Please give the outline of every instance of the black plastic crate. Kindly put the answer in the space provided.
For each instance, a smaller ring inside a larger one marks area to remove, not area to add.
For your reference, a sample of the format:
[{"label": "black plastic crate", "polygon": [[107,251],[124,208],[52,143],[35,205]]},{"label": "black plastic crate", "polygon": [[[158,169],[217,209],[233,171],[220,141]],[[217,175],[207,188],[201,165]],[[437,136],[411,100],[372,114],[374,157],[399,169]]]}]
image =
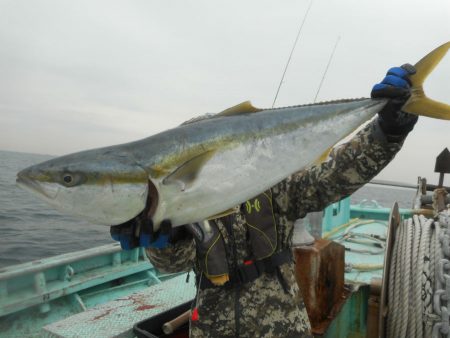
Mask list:
[{"label": "black plastic crate", "polygon": [[138,338],[157,338],[161,337],[170,338],[184,338],[184,337],[188,338],[189,330],[189,324],[188,322],[183,325],[173,333],[168,335],[164,334],[162,330],[162,325],[167,322],[177,317],[187,311],[190,310],[192,301],[190,301],[179,305],[171,309],[149,318],[139,322],[134,325],[133,330],[135,334]]}]

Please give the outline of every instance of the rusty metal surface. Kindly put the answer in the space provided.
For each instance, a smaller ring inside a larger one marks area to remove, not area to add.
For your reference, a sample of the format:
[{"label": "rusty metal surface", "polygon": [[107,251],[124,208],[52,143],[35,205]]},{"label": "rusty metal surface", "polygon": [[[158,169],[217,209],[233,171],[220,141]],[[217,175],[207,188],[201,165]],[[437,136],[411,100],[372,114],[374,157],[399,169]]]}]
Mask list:
[{"label": "rusty metal surface", "polygon": [[298,247],[294,249],[294,254],[296,261],[296,276],[308,313],[312,328],[313,334],[323,334],[331,321],[336,315],[350,293],[344,289],[344,264],[345,250],[343,246],[334,242],[323,239],[319,239],[311,246]]},{"label": "rusty metal surface", "polygon": [[379,296],[377,296],[371,295],[368,300],[367,326],[367,334],[366,338],[379,338],[379,304],[380,306],[379,300],[380,300]]},{"label": "rusty metal surface", "polygon": [[436,215],[440,212],[446,210],[448,192],[443,188],[439,188],[435,190],[434,190],[432,198],[432,204],[435,215]]},{"label": "rusty metal surface", "polygon": [[370,286],[370,294],[378,297],[379,296],[381,295],[382,287],[382,279],[380,278],[375,277],[371,279]]},{"label": "rusty metal surface", "polygon": [[370,295],[368,299],[367,324],[367,334],[366,338],[379,338],[379,318],[380,304],[380,300],[382,289],[382,279],[374,277],[371,281],[370,286]]}]

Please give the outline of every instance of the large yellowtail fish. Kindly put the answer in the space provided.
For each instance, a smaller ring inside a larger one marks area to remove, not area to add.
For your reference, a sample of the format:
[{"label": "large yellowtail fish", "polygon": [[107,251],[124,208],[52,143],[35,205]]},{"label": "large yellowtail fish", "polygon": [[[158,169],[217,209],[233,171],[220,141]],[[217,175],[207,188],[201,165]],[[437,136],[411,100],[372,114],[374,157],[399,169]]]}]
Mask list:
[{"label": "large yellowtail fish", "polygon": [[[170,219],[174,226],[204,220],[219,214],[260,193],[292,174],[318,161],[338,142],[380,111],[387,101],[383,99],[353,99],[273,109],[259,109],[246,102],[206,119],[182,125],[136,142],[85,151],[56,158],[28,168],[18,173],[17,183],[62,211],[98,224],[116,225],[131,219],[148,207],[156,230],[163,219]],[[444,56],[450,47],[450,41],[434,50],[415,65],[417,72],[412,78],[412,95],[402,109],[407,112],[446,120],[450,120],[450,106],[430,99],[425,96],[422,85],[427,76]]]}]

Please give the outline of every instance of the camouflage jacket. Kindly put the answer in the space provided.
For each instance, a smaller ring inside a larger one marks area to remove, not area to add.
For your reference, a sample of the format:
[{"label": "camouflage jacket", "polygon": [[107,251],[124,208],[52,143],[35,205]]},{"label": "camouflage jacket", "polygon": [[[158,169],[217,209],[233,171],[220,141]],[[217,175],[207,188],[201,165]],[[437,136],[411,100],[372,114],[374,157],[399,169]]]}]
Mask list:
[{"label": "camouflage jacket", "polygon": [[[326,161],[290,176],[272,188],[272,203],[277,229],[277,252],[292,246],[293,225],[296,219],[305,217],[306,213],[323,210],[327,206],[351,194],[373,178],[377,174],[390,162],[401,147],[403,139],[396,142],[388,142],[376,119],[367,125],[348,142],[334,148]],[[198,320],[190,322],[190,332],[192,337],[310,337],[310,327],[304,304],[301,298],[294,274],[294,262],[281,265],[280,272],[287,286],[283,288],[276,276],[264,273],[254,281],[231,288],[223,286],[201,289],[195,302],[198,312]],[[189,237],[175,243],[164,249],[147,249],[147,255],[156,268],[166,272],[187,271],[193,268],[198,277],[201,273],[196,258],[195,242]],[[223,218],[216,221],[225,243],[230,272],[236,264],[241,265],[249,254],[249,248],[246,237],[247,231],[245,216],[241,213],[233,214],[232,237],[225,229]]]}]

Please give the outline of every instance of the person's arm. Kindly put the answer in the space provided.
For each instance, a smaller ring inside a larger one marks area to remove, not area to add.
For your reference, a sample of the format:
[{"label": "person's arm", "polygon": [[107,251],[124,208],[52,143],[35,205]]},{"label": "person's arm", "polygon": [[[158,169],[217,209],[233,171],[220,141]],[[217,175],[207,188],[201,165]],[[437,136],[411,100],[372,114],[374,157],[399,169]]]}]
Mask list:
[{"label": "person's arm", "polygon": [[173,273],[185,271],[189,271],[192,267],[194,263],[196,250],[193,238],[190,232],[183,226],[172,228],[170,221],[163,221],[159,230],[155,232],[153,231],[152,222],[147,220],[142,213],[133,219],[123,224],[111,226],[111,237],[120,242],[122,249],[126,250],[130,250],[139,246],[144,248],[147,256],[156,269],[165,273]]},{"label": "person's arm", "polygon": [[193,268],[196,256],[195,242],[192,235],[183,227],[172,229],[172,234],[167,246],[161,248],[147,247],[145,251],[150,261],[159,271],[167,273],[174,273],[178,272],[189,271]]},{"label": "person's arm", "polygon": [[284,211],[293,219],[305,216],[307,212],[319,211],[331,204],[353,193],[374,177],[391,161],[402,146],[404,140],[417,121],[417,116],[402,112],[401,108],[410,96],[409,75],[415,71],[410,65],[390,69],[381,83],[374,86],[371,94],[373,98],[389,98],[387,105],[379,112],[377,117],[361,130],[348,142],[333,149],[327,161],[292,176],[279,184],[278,190],[286,192]]},{"label": "person's arm", "polygon": [[402,141],[393,143],[387,141],[386,137],[379,127],[378,120],[374,120],[369,124],[347,143],[333,149],[327,161],[292,176],[285,183],[287,194],[289,198],[289,212],[294,219],[303,216],[309,212],[320,211],[330,204],[339,200],[353,193],[379,173],[393,158],[402,146]]}]

